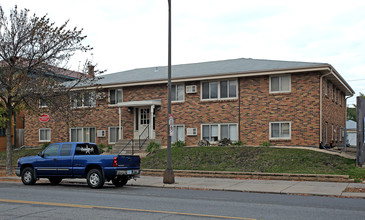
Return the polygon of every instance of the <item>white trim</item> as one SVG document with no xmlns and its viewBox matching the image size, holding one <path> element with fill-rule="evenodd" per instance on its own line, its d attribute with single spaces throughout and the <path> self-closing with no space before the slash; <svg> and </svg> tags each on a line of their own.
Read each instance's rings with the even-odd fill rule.
<svg viewBox="0 0 365 220">
<path fill-rule="evenodd" d="M 39 131 L 39 140 L 37 141 L 42 142 L 51 142 L 51 129 L 49 128 L 40 128 Z M 49 140 L 41 140 L 41 130 L 44 131 L 49 131 Z"/>
<path fill-rule="evenodd" d="M 185 101 L 185 83 L 176 83 L 172 84 L 171 88 L 172 90 L 172 86 L 175 86 L 176 90 L 178 85 L 182 85 L 183 89 L 183 99 L 181 100 L 172 100 L 171 98 L 172 103 L 186 102 Z"/>
<path fill-rule="evenodd" d="M 120 131 L 119 128 L 120 130 L 119 126 L 109 126 L 108 129 L 108 143 L 110 144 L 114 144 L 118 142 L 118 140 L 115 142 L 111 142 L 110 138 L 111 134 L 110 136 L 111 132 L 110 130 L 111 128 L 115 129 L 118 129 L 117 132 L 118 137 L 121 133 L 122 135 L 123 127 Z M 123 139 L 123 136 L 120 136 L 120 139 Z M 117 136 L 116 138 L 118 138 Z"/>
<path fill-rule="evenodd" d="M 201 126 L 201 136 L 200 140 L 203 140 L 203 126 L 205 125 L 212 126 L 217 125 L 218 127 L 218 141 L 215 141 L 207 140 L 211 143 L 218 143 L 221 138 L 221 126 L 224 125 L 236 125 L 236 128 L 237 140 L 230 140 L 233 141 L 238 141 L 239 139 L 238 127 L 238 123 L 202 123 Z"/>
<path fill-rule="evenodd" d="M 157 106 L 161 106 L 161 100 L 145 100 L 141 101 L 132 101 L 120 103 L 112 106 L 121 107 L 139 107 L 150 106 L 154 105 Z"/>
<path fill-rule="evenodd" d="M 237 100 L 239 95 L 238 92 L 238 79 L 236 78 L 234 79 L 223 79 L 217 80 L 201 81 L 200 84 L 200 101 L 208 101 L 225 100 Z M 227 81 L 228 83 L 228 89 L 229 87 L 229 81 L 235 81 L 236 83 L 236 97 L 233 97 L 221 98 L 221 82 L 223 81 Z M 213 82 L 217 82 L 217 98 L 213 98 L 203 99 L 203 83 L 210 83 Z M 210 93 L 210 89 L 209 87 L 209 91 Z M 230 95 L 228 94 L 227 94 L 228 96 Z"/>
<path fill-rule="evenodd" d="M 269 140 L 291 140 L 291 129 L 292 131 L 291 121 L 272 121 L 274 122 L 269 122 Z M 272 137 L 272 132 L 271 125 L 274 124 L 285 124 L 283 123 L 288 123 L 289 125 L 289 137 Z"/>
<path fill-rule="evenodd" d="M 183 127 L 184 137 L 183 135 L 184 139 L 184 140 L 181 141 L 185 141 L 185 135 L 186 137 L 185 129 L 185 125 L 183 124 L 174 124 L 174 133 L 177 138 L 178 138 L 177 134 L 178 135 L 176 127 Z M 172 143 L 174 143 L 173 140 L 172 135 L 171 138 Z"/>
<path fill-rule="evenodd" d="M 122 102 L 119 103 L 123 103 L 123 89 L 121 88 L 109 88 L 108 91 L 108 105 L 111 106 L 118 106 L 119 102 L 118 101 L 117 92 L 116 95 L 116 102 L 115 104 L 111 104 L 110 95 L 111 97 L 110 92 L 111 90 L 115 90 L 116 91 L 120 90 L 121 92 L 121 96 Z"/>
<path fill-rule="evenodd" d="M 269 76 L 269 92 L 270 94 L 285 93 L 291 93 L 291 74 L 284 74 L 286 75 L 281 75 Z M 286 77 L 288 76 L 289 78 L 289 90 L 282 90 L 276 91 L 272 91 L 272 83 L 271 79 L 274 77 L 279 77 L 279 86 L 280 88 L 281 80 L 282 78 L 280 77 Z"/>
<path fill-rule="evenodd" d="M 95 131 L 95 143 L 96 141 L 97 136 L 96 131 L 97 133 L 96 127 L 72 127 L 71 129 L 70 127 L 70 131 L 69 135 L 70 134 L 69 138 L 70 142 L 72 142 L 72 138 L 71 137 L 72 133 L 72 129 L 81 129 L 82 131 L 82 140 L 77 140 L 77 142 L 92 142 L 89 140 L 85 141 L 84 138 L 84 129 L 85 129 L 89 128 L 87 129 L 93 128 Z"/>
</svg>

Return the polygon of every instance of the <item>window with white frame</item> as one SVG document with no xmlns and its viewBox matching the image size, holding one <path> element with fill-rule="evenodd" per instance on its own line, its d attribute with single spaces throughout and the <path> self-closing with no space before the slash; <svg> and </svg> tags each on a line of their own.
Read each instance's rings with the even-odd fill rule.
<svg viewBox="0 0 365 220">
<path fill-rule="evenodd" d="M 44 99 L 40 99 L 39 102 L 39 107 L 42 108 L 47 108 L 48 106 L 47 101 Z"/>
<path fill-rule="evenodd" d="M 328 96 L 328 81 L 326 80 L 324 80 L 325 84 L 324 89 L 325 87 L 325 95 Z"/>
<path fill-rule="evenodd" d="M 71 142 L 90 142 L 95 143 L 96 139 L 96 132 L 95 128 L 91 127 L 81 127 L 77 128 L 71 128 L 70 136 Z"/>
<path fill-rule="evenodd" d="M 184 88 L 184 84 L 175 84 L 171 85 L 171 100 L 174 101 L 184 101 L 185 92 Z"/>
<path fill-rule="evenodd" d="M 179 141 L 185 141 L 185 126 L 183 125 L 174 125 L 174 130 L 173 134 L 172 139 L 171 139 L 173 143 Z"/>
<path fill-rule="evenodd" d="M 202 92 L 201 96 L 202 100 L 206 100 L 227 99 L 232 99 L 237 98 L 237 80 L 219 80 L 221 81 L 216 81 L 202 82 L 201 84 Z"/>
<path fill-rule="evenodd" d="M 280 76 L 270 76 L 270 93 L 276 93 L 291 92 L 291 76 L 289 75 L 282 75 Z"/>
<path fill-rule="evenodd" d="M 115 104 L 122 103 L 123 101 L 123 96 L 122 96 L 123 94 L 122 89 L 110 89 L 109 92 L 109 103 L 111 104 Z"/>
<path fill-rule="evenodd" d="M 85 92 L 75 92 L 71 95 L 72 107 L 76 108 L 87 107 L 95 107 L 96 105 L 96 96 L 95 91 L 89 91 Z"/>
<path fill-rule="evenodd" d="M 49 128 L 40 128 L 39 131 L 39 142 L 50 142 L 51 140 L 51 129 Z"/>
<path fill-rule="evenodd" d="M 237 124 L 221 124 L 220 127 L 220 139 L 222 140 L 226 138 L 231 140 L 232 141 L 236 141 L 238 140 L 237 133 Z"/>
<path fill-rule="evenodd" d="M 110 144 L 114 144 L 114 143 L 118 142 L 119 139 L 121 139 L 121 137 L 119 137 L 119 127 L 115 126 L 111 127 L 109 127 L 109 142 Z"/>
<path fill-rule="evenodd" d="M 290 139 L 291 137 L 291 122 L 270 122 L 269 129 L 270 135 L 270 139 L 273 140 L 281 140 Z"/>
<path fill-rule="evenodd" d="M 238 135 L 237 124 L 202 124 L 202 139 L 207 140 L 212 142 L 216 142 L 225 138 L 229 139 L 232 141 L 238 141 Z"/>
</svg>

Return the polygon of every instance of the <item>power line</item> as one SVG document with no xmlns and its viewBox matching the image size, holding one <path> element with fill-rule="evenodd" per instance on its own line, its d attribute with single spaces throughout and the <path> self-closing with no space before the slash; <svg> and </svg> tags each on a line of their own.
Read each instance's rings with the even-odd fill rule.
<svg viewBox="0 0 365 220">
<path fill-rule="evenodd" d="M 365 79 L 356 79 L 352 80 L 346 80 L 350 82 L 351 81 L 365 81 Z"/>
</svg>

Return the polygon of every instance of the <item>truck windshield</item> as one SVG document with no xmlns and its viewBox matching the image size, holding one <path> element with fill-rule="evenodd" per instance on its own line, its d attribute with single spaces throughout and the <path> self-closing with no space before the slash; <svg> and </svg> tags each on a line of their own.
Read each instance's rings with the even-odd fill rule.
<svg viewBox="0 0 365 220">
<path fill-rule="evenodd" d="M 93 144 L 77 144 L 76 146 L 75 155 L 99 155 L 99 151 L 97 146 Z"/>
</svg>

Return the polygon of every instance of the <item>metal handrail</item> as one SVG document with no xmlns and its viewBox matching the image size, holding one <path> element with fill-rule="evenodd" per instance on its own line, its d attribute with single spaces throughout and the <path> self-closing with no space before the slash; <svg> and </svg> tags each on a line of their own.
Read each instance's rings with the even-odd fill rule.
<svg viewBox="0 0 365 220">
<path fill-rule="evenodd" d="M 139 149 L 140 151 L 145 142 L 149 139 L 149 134 L 150 136 L 149 131 L 149 126 L 151 125 L 147 125 L 139 136 Z M 147 133 L 148 131 L 147 135 L 148 136 L 144 139 L 142 145 L 141 142 L 141 137 L 145 132 L 147 128 Z"/>
<path fill-rule="evenodd" d="M 122 154 L 120 153 L 123 152 L 126 147 L 131 143 L 132 143 L 132 155 L 134 155 L 134 139 L 130 139 L 130 141 L 122 148 L 118 154 L 118 155 Z"/>
</svg>

